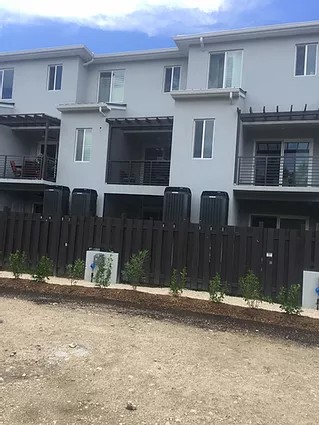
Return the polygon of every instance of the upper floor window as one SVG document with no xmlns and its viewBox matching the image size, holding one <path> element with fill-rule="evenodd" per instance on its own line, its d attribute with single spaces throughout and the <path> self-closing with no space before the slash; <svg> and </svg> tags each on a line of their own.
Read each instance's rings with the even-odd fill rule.
<svg viewBox="0 0 319 425">
<path fill-rule="evenodd" d="M 316 75 L 317 61 L 317 46 L 316 42 L 311 44 L 302 44 L 296 46 L 296 53 L 295 76 L 311 76 Z"/>
<path fill-rule="evenodd" d="M 104 71 L 100 73 L 99 88 L 98 98 L 98 102 L 102 102 L 123 103 L 124 99 L 124 80 L 125 70 L 115 70 L 113 71 Z"/>
<path fill-rule="evenodd" d="M 90 128 L 82 128 L 80 129 L 76 129 L 76 136 L 75 157 L 75 161 L 78 162 L 89 162 L 91 158 L 92 140 L 92 129 Z"/>
<path fill-rule="evenodd" d="M 62 76 L 63 66 L 61 65 L 49 65 L 48 90 L 50 91 L 54 91 L 61 90 L 62 82 Z"/>
<path fill-rule="evenodd" d="M 173 66 L 171 67 L 166 67 L 165 69 L 164 84 L 164 92 L 169 92 L 179 90 L 180 86 L 181 66 Z"/>
<path fill-rule="evenodd" d="M 209 78 L 208 84 L 208 88 L 241 88 L 242 64 L 242 59 L 243 53 L 240 49 L 239 51 L 233 51 L 219 52 L 211 53 L 210 57 Z"/>
<path fill-rule="evenodd" d="M 12 69 L 0 69 L 0 99 L 12 99 L 13 86 L 14 70 Z"/>
<path fill-rule="evenodd" d="M 193 158 L 212 158 L 213 154 L 214 129 L 215 120 L 213 119 L 199 119 L 195 121 L 194 144 L 193 154 Z"/>
</svg>

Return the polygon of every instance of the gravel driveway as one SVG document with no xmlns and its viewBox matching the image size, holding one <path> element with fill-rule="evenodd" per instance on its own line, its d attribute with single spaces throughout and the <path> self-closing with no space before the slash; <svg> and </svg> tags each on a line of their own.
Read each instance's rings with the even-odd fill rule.
<svg viewBox="0 0 319 425">
<path fill-rule="evenodd" d="M 203 329 L 167 320 L 157 320 L 104 307 L 48 304 L 37 304 L 19 299 L 0 298 L 0 423 L 9 425 L 24 424 L 52 424 L 61 425 L 84 424 L 119 425 L 228 424 L 255 424 L 297 425 L 318 424 L 319 388 L 319 350 L 282 341 L 269 339 L 250 333 L 245 334 Z M 128 400 L 137 405 L 137 411 L 126 410 Z"/>
</svg>

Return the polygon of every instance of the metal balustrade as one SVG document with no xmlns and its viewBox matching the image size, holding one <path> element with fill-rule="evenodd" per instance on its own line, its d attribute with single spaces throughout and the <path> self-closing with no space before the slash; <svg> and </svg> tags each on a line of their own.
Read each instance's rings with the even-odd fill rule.
<svg viewBox="0 0 319 425">
<path fill-rule="evenodd" d="M 53 158 L 41 156 L 29 156 L 7 155 L 0 155 L 0 178 L 11 179 L 45 180 L 50 181 L 56 181 L 57 160 Z"/>
<path fill-rule="evenodd" d="M 133 160 L 131 161 L 108 161 L 107 183 L 111 184 L 132 185 L 144 185 L 165 186 L 169 186 L 170 160 L 148 161 L 137 161 Z"/>
<path fill-rule="evenodd" d="M 270 155 L 266 156 L 238 157 L 235 182 L 238 185 L 263 186 L 305 187 L 310 186 L 319 186 L 319 157 L 314 157 L 306 155 L 287 154 L 283 156 Z"/>
</svg>

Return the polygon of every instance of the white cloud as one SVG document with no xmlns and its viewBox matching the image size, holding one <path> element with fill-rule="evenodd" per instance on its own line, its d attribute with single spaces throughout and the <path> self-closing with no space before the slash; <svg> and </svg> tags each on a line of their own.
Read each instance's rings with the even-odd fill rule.
<svg viewBox="0 0 319 425">
<path fill-rule="evenodd" d="M 135 30 L 153 34 L 166 31 L 178 32 L 178 30 L 187 28 L 191 30 L 205 28 L 216 22 L 216 16 L 222 12 L 231 10 L 233 6 L 238 12 L 238 2 L 241 9 L 249 7 L 263 0 L 135 0 L 92 0 L 88 1 L 62 0 L 47 1 L 43 0 L 0 0 L 0 23 L 12 23 L 29 22 L 41 18 L 55 20 L 61 20 L 82 25 L 113 30 Z"/>
</svg>

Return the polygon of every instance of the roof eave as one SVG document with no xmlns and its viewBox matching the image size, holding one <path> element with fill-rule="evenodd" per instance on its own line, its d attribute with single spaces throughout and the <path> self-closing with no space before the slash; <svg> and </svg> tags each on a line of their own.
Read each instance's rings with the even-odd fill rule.
<svg viewBox="0 0 319 425">
<path fill-rule="evenodd" d="M 168 59 L 181 58 L 185 56 L 178 48 L 171 48 L 167 49 L 162 49 L 141 51 L 106 54 L 95 55 L 93 63 L 106 63 L 123 62 L 136 61 L 153 60 Z"/>
<path fill-rule="evenodd" d="M 311 22 L 307 22 L 291 24 L 275 25 L 251 28 L 246 28 L 237 30 L 214 32 L 203 33 L 188 35 L 180 35 L 173 38 L 178 48 L 184 51 L 190 46 L 196 44 L 200 44 L 201 37 L 203 41 L 206 44 L 241 40 L 239 41 L 254 39 L 266 38 L 285 37 L 299 35 L 310 35 L 315 33 L 319 34 L 319 21 L 315 21 Z"/>
<path fill-rule="evenodd" d="M 79 57 L 85 61 L 88 61 L 92 59 L 94 55 L 85 45 L 77 45 L 73 46 L 69 46 L 53 48 L 38 49 L 21 51 L 13 52 L 4 52 L 0 53 L 0 62 L 8 62 L 28 60 L 45 59 L 57 58 L 66 57 Z"/>
</svg>

